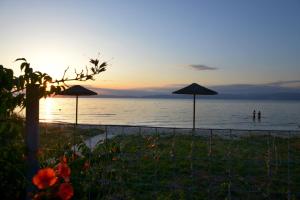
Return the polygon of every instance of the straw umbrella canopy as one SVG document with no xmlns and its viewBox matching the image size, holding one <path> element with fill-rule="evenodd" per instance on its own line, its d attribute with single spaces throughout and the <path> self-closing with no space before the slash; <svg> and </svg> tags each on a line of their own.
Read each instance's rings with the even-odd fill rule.
<svg viewBox="0 0 300 200">
<path fill-rule="evenodd" d="M 85 96 L 96 95 L 98 94 L 94 92 L 83 87 L 79 85 L 75 85 L 73 86 L 72 86 L 60 93 L 61 95 L 65 95 L 76 96 L 76 123 L 75 123 L 77 126 L 78 116 L 78 96 Z"/>
<path fill-rule="evenodd" d="M 193 95 L 194 99 L 193 104 L 193 130 L 195 130 L 195 103 L 196 95 L 214 95 L 218 94 L 218 93 L 214 91 L 197 84 L 198 83 L 192 83 L 192 84 L 188 86 L 173 92 L 173 94 L 184 94 Z"/>
</svg>

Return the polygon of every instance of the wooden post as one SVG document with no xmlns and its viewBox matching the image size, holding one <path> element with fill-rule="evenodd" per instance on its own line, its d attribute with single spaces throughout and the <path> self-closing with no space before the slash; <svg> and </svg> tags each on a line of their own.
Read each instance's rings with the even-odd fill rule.
<svg viewBox="0 0 300 200">
<path fill-rule="evenodd" d="M 32 192 L 36 189 L 35 188 L 32 183 L 32 178 L 37 172 L 39 168 L 39 164 L 38 162 L 37 155 L 39 147 L 39 86 L 37 85 L 29 85 L 26 89 L 26 110 L 25 133 L 25 139 L 27 150 L 27 174 L 28 182 L 30 183 L 27 188 L 27 194 Z M 26 199 L 30 199 L 29 195 Z"/>
<path fill-rule="evenodd" d="M 193 108 L 193 131 L 195 131 L 195 99 L 196 95 L 194 94 Z"/>
<path fill-rule="evenodd" d="M 76 127 L 77 129 L 78 119 L 78 95 L 76 95 L 76 114 L 75 114 L 76 116 L 74 129 L 73 138 L 73 152 L 75 156 L 76 153 L 76 137 L 77 131 Z"/>
<path fill-rule="evenodd" d="M 75 123 L 77 126 L 78 122 L 78 96 L 76 96 L 76 123 Z"/>
</svg>

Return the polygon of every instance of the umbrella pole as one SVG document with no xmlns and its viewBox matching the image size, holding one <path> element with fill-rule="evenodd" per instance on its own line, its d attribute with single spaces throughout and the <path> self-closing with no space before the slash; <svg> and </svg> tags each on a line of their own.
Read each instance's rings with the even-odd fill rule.
<svg viewBox="0 0 300 200">
<path fill-rule="evenodd" d="M 78 96 L 76 96 L 76 121 L 75 125 L 77 125 L 78 115 Z"/>
<path fill-rule="evenodd" d="M 78 94 L 76 97 L 76 117 L 74 129 L 73 140 L 73 152 L 75 156 L 76 152 L 76 146 L 75 148 L 76 144 L 75 146 L 76 140 L 75 142 L 76 138 L 75 136 L 76 132 L 77 122 L 78 116 L 77 118 L 78 114 Z"/>
<path fill-rule="evenodd" d="M 195 131 L 195 99 L 196 95 L 194 94 L 193 108 L 193 131 Z"/>
</svg>

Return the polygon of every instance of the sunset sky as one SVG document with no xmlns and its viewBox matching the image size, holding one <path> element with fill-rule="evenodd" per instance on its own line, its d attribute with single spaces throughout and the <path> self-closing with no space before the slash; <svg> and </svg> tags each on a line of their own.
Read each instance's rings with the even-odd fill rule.
<svg viewBox="0 0 300 200">
<path fill-rule="evenodd" d="M 106 72 L 97 77 L 97 81 L 87 83 L 94 87 L 122 89 L 166 86 L 196 82 L 208 86 L 238 84 L 262 84 L 280 81 L 290 81 L 297 84 L 300 76 L 300 0 L 198 0 L 193 1 L 157 0 L 137 0 L 77 1 L 73 0 L 27 1 L 0 0 L 0 64 L 18 69 L 18 64 L 13 62 L 17 57 L 26 57 L 34 69 L 46 72 L 56 78 L 60 78 L 64 70 L 68 66 L 79 69 L 84 68 L 90 58 L 98 57 L 102 61 L 108 61 L 109 65 Z"/>
</svg>

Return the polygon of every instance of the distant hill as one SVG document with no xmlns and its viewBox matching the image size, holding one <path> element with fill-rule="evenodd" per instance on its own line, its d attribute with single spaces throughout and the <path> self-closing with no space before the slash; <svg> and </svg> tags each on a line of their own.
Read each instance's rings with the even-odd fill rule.
<svg viewBox="0 0 300 200">
<path fill-rule="evenodd" d="M 259 84 L 255 85 L 247 84 L 238 84 L 226 85 L 214 86 L 208 87 L 220 93 L 218 95 L 208 96 L 204 96 L 198 97 L 204 99 L 242 99 L 249 100 L 253 99 L 270 100 L 300 100 L 300 85 L 298 85 L 291 87 L 285 85 L 288 83 L 295 83 L 300 84 L 300 79 L 295 81 L 281 82 L 277 82 L 265 84 Z M 186 85 L 173 85 L 175 86 L 163 87 L 142 88 L 136 89 L 120 89 L 98 88 L 93 88 L 86 86 L 90 89 L 98 93 L 99 95 L 87 97 L 88 98 L 157 98 L 180 99 L 187 99 L 192 97 L 189 95 L 183 95 L 173 94 L 171 93 Z"/>
<path fill-rule="evenodd" d="M 235 100 L 233 99 L 242 100 L 295 100 L 300 101 L 300 93 L 275 93 L 273 94 L 221 94 L 210 96 L 197 96 L 197 98 L 206 99 L 230 99 Z M 192 98 L 191 95 L 180 95 L 170 94 L 167 94 L 163 95 L 155 95 L 137 96 L 133 96 L 119 95 L 121 96 L 115 95 L 102 95 L 88 96 L 84 96 L 84 98 L 146 98 L 167 99 L 188 99 Z"/>
<path fill-rule="evenodd" d="M 253 94 L 249 95 L 245 94 L 221 94 L 210 96 L 202 96 L 197 98 L 206 99 L 230 99 L 249 100 L 300 100 L 300 93 L 275 93 L 273 94 L 266 94 L 268 95 L 260 94 Z M 191 98 L 191 96 L 187 95 L 154 95 L 150 96 L 144 96 L 141 98 L 176 98 L 180 99 L 180 98 L 184 99 Z"/>
</svg>

